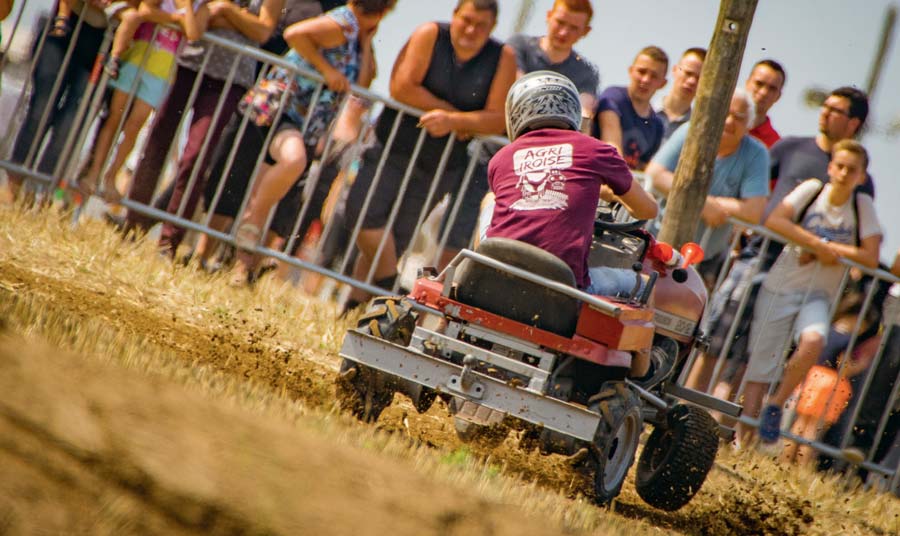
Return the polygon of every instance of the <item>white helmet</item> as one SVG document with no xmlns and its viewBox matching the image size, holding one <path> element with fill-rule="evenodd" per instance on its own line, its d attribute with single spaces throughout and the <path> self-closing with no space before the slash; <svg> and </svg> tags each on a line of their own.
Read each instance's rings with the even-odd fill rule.
<svg viewBox="0 0 900 536">
<path fill-rule="evenodd" d="M 528 130 L 540 128 L 555 128 L 579 130 L 581 119 L 581 105 L 578 91 L 571 79 L 555 72 L 543 70 L 528 73 L 513 84 L 508 93 L 505 107 L 507 135 L 511 142 Z"/>
</svg>

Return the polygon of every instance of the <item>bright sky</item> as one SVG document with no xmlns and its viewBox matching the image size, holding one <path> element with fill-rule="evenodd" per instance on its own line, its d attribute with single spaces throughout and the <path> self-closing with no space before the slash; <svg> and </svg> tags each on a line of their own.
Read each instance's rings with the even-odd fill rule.
<svg viewBox="0 0 900 536">
<path fill-rule="evenodd" d="M 842 85 L 865 86 L 877 46 L 886 10 L 892 0 L 869 0 L 854 2 L 843 0 L 760 0 L 746 50 L 739 83 L 743 83 L 753 62 L 766 57 L 774 58 L 785 66 L 788 76 L 783 96 L 770 113 L 776 129 L 783 135 L 809 136 L 816 134 L 818 111 L 805 106 L 802 96 L 807 88 L 814 86 L 829 90 Z M 719 3 L 715 0 L 640 0 L 619 1 L 594 1 L 593 30 L 576 48 L 595 63 L 600 70 L 602 87 L 625 84 L 628 66 L 638 49 L 650 44 L 661 45 L 675 61 L 683 50 L 691 46 L 708 46 L 717 17 Z M 900 180 L 895 176 L 900 168 L 900 137 L 889 138 L 884 134 L 890 123 L 900 119 L 900 45 L 896 40 L 888 54 L 881 80 L 873 101 L 869 132 L 863 140 L 872 155 L 870 170 L 876 182 L 876 205 L 886 236 L 881 258 L 890 261 L 900 246 Z M 413 29 L 423 22 L 449 19 L 457 0 L 399 0 L 397 8 L 383 22 L 376 42 L 380 73 L 373 86 L 377 92 L 387 93 L 387 81 L 394 58 Z M 500 0 L 500 19 L 494 35 L 502 39 L 509 38 L 521 0 Z M 554 0 L 538 0 L 525 32 L 531 34 L 544 34 L 545 14 Z M 30 12 L 51 6 L 53 0 L 25 0 Z M 9 35 L 12 16 L 3 25 L 4 35 Z"/>
<path fill-rule="evenodd" d="M 828 90 L 844 85 L 865 86 L 878 43 L 886 9 L 892 2 L 888 0 L 868 0 L 857 2 L 841 0 L 759 0 L 738 83 L 743 84 L 754 61 L 769 57 L 783 64 L 787 72 L 787 82 L 781 99 L 770 112 L 774 126 L 783 135 L 811 136 L 817 134 L 818 110 L 806 107 L 802 97 L 805 89 L 815 86 Z M 692 46 L 708 47 L 718 15 L 719 2 L 715 0 L 641 0 L 617 1 L 593 1 L 595 12 L 592 32 L 575 47 L 598 66 L 601 76 L 601 87 L 627 83 L 627 69 L 635 53 L 644 46 L 654 44 L 663 48 L 675 62 L 683 50 Z M 891 122 L 900 117 L 900 55 L 898 37 L 888 54 L 869 118 L 870 131 L 863 140 L 871 154 L 870 172 L 876 181 L 876 205 L 886 236 L 882 251 L 882 259 L 892 260 L 900 245 L 900 160 L 900 137 L 887 138 L 883 133 Z M 449 20 L 456 0 L 399 0 L 397 8 L 382 22 L 376 43 L 380 73 L 373 86 L 376 91 L 385 93 L 393 60 L 410 33 L 419 24 L 434 20 Z M 500 17 L 494 36 L 504 39 L 510 36 L 521 0 L 500 0 Z M 524 33 L 544 35 L 546 15 L 554 0 L 538 0 Z"/>
</svg>

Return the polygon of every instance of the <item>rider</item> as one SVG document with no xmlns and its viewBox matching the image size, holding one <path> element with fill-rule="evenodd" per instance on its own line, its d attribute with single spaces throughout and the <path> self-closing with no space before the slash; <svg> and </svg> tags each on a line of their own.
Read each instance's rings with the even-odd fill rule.
<svg viewBox="0 0 900 536">
<path fill-rule="evenodd" d="M 581 119 L 581 107 L 578 91 L 572 82 L 564 76 L 551 71 L 537 71 L 525 75 L 512 85 L 506 98 L 506 127 L 511 143 L 500 150 L 489 162 L 488 181 L 496 199 L 486 237 L 505 237 L 534 245 L 557 256 L 572 268 L 578 287 L 593 295 L 613 295 L 629 292 L 634 285 L 634 273 L 628 270 L 605 268 L 588 268 L 588 258 L 593 238 L 595 214 L 600 199 L 619 201 L 636 219 L 651 219 L 657 215 L 657 203 L 633 178 L 626 163 L 612 145 L 578 132 Z M 636 356 L 632 366 L 632 376 L 642 376 L 647 372 L 648 362 Z"/>
</svg>

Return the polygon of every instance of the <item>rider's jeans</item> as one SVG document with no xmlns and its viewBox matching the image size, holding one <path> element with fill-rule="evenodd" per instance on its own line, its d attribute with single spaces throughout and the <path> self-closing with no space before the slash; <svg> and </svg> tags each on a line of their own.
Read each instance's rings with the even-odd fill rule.
<svg viewBox="0 0 900 536">
<path fill-rule="evenodd" d="M 589 269 L 590 284 L 585 290 L 588 294 L 607 296 L 629 296 L 635 287 L 636 280 L 636 276 L 634 271 L 622 268 L 600 267 L 593 267 Z M 641 277 L 641 281 L 642 289 L 645 282 Z"/>
</svg>

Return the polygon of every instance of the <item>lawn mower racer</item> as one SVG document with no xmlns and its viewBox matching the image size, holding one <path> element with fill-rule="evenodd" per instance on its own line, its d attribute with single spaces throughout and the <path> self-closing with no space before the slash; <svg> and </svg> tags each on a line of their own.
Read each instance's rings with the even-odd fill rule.
<svg viewBox="0 0 900 536">
<path fill-rule="evenodd" d="M 642 222 L 616 223 L 597 209 L 603 185 L 636 217 L 652 217 L 657 205 L 634 181 L 613 147 L 578 133 L 580 106 L 577 92 L 569 80 L 555 73 L 536 72 L 519 79 L 509 91 L 506 106 L 508 133 L 512 143 L 492 158 L 488 175 L 497 199 L 490 228 L 476 251 L 463 250 L 440 275 L 425 269 L 408 296 L 374 298 L 356 328 L 347 332 L 340 354 L 343 359 L 337 385 L 339 399 L 359 418 L 374 421 L 398 391 L 410 396 L 418 411 L 426 411 L 438 394 L 448 402 L 462 440 L 500 441 L 512 427 L 521 431 L 520 444 L 572 457 L 573 463 L 593 477 L 595 502 L 605 505 L 617 495 L 634 460 L 645 421 L 655 425 L 638 462 L 635 488 L 647 503 L 670 511 L 685 505 L 699 489 L 713 463 L 718 445 L 718 426 L 701 404 L 734 416 L 740 409 L 682 388 L 670 380 L 697 340 L 697 326 L 706 301 L 706 291 L 691 264 L 703 258 L 700 249 L 691 243 L 679 253 L 641 229 Z M 416 309 L 429 311 L 420 323 Z M 675 396 L 695 404 L 675 403 Z"/>
</svg>

